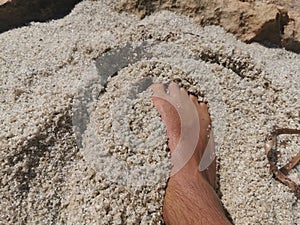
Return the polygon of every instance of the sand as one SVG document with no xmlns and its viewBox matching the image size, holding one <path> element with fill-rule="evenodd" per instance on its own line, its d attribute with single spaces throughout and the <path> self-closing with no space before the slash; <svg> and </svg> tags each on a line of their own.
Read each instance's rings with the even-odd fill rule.
<svg viewBox="0 0 300 225">
<path fill-rule="evenodd" d="M 209 104 L 217 146 L 219 192 L 223 203 L 235 224 L 300 224 L 300 206 L 293 193 L 269 174 L 268 164 L 264 150 L 265 137 L 276 127 L 299 128 L 299 111 L 300 56 L 281 49 L 268 49 L 257 44 L 245 45 L 219 27 L 213 26 L 202 28 L 194 24 L 192 20 L 184 16 L 165 11 L 154 14 L 141 20 L 133 15 L 116 13 L 113 9 L 113 1 L 84 1 L 78 4 L 70 14 L 62 19 L 45 23 L 33 23 L 28 26 L 0 34 L 0 161 L 1 165 L 0 176 L 0 224 L 163 224 L 161 213 L 166 184 L 170 171 L 170 162 L 166 144 L 165 128 L 150 99 L 151 93 L 146 87 L 152 82 L 166 82 L 176 80 Z M 283 135 L 280 139 L 281 164 L 299 152 L 299 136 Z M 116 60 L 110 70 L 95 62 L 111 49 Z M 291 178 L 300 183 L 299 166 L 292 171 Z M 129 59 L 117 57 L 123 48 L 128 49 Z M 104 71 L 115 72 L 112 78 L 105 77 Z"/>
</svg>

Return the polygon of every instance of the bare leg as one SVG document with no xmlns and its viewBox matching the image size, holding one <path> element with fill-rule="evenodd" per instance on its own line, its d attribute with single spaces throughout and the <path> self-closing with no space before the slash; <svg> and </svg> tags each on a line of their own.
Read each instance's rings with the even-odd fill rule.
<svg viewBox="0 0 300 225">
<path fill-rule="evenodd" d="M 216 167 L 216 162 L 214 161 L 207 170 L 200 172 L 198 168 L 199 163 L 208 142 L 210 119 L 207 106 L 205 103 L 198 103 L 197 98 L 191 95 L 189 96 L 197 108 L 200 126 L 199 139 L 196 149 L 192 157 L 184 167 L 177 173 L 169 179 L 163 209 L 164 219 L 167 224 L 173 225 L 178 224 L 193 225 L 200 224 L 207 225 L 211 224 L 215 225 L 222 224 L 222 225 L 231 224 L 226 217 L 219 199 L 214 190 L 215 185 Z M 160 98 L 153 97 L 153 101 L 163 120 L 166 125 L 167 135 L 169 139 L 168 143 L 171 153 L 173 152 L 180 138 L 181 127 L 180 118 L 175 108 L 168 102 Z M 151 89 L 162 88 L 162 84 L 153 84 Z M 180 94 L 187 95 L 187 93 L 184 89 L 180 89 Z M 170 96 L 173 96 L 170 88 Z"/>
</svg>

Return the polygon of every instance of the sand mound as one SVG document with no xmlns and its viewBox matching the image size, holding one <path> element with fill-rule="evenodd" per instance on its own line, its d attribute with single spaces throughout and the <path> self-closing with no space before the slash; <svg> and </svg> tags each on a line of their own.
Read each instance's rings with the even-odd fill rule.
<svg viewBox="0 0 300 225">
<path fill-rule="evenodd" d="M 169 157 L 166 147 L 163 125 L 152 105 L 149 90 L 142 88 L 148 85 L 148 79 L 166 81 L 176 79 L 209 102 L 217 143 L 219 189 L 221 200 L 236 224 L 300 224 L 299 204 L 289 189 L 270 176 L 264 149 L 265 138 L 275 125 L 282 127 L 299 128 L 299 55 L 277 49 L 268 49 L 256 44 L 247 45 L 236 40 L 233 36 L 216 26 L 200 28 L 189 18 L 169 12 L 162 11 L 140 20 L 136 16 L 114 12 L 105 1 L 84 1 L 75 7 L 71 14 L 63 19 L 43 24 L 39 23 L 0 34 L 0 121 L 0 175 L 1 221 L 6 224 L 155 224 L 162 224 L 161 212 L 164 190 L 169 172 Z M 114 77 L 103 77 L 96 61 L 111 49 L 121 49 L 127 45 L 135 47 L 147 43 L 145 51 L 137 59 L 118 67 Z M 286 135 L 279 139 L 283 162 L 298 153 L 299 137 Z M 76 123 L 77 101 L 82 93 L 86 102 L 81 102 L 83 119 L 81 124 Z M 291 177 L 299 182 L 299 174 L 295 168 Z M 107 169 L 115 172 L 108 174 Z"/>
</svg>

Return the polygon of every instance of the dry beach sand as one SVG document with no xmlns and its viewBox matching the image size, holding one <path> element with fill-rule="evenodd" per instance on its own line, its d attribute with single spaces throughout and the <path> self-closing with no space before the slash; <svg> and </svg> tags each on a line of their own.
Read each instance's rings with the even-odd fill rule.
<svg viewBox="0 0 300 225">
<path fill-rule="evenodd" d="M 165 128 L 150 99 L 151 93 L 147 88 L 152 82 L 167 82 L 175 80 L 209 103 L 217 145 L 219 189 L 221 200 L 235 224 L 300 224 L 300 206 L 293 193 L 285 186 L 272 178 L 269 172 L 264 146 L 265 137 L 276 127 L 300 128 L 298 113 L 300 105 L 300 56 L 282 49 L 269 49 L 256 44 L 247 45 L 239 41 L 219 27 L 212 26 L 203 28 L 196 25 L 188 17 L 165 11 L 159 12 L 141 20 L 133 15 L 115 13 L 113 1 L 83 1 L 65 18 L 47 23 L 33 23 L 28 26 L 0 34 L 0 200 L 0 224 L 163 224 L 161 213 L 166 184 L 171 169 L 167 150 Z M 284 163 L 299 152 L 299 135 L 282 135 L 279 146 L 282 153 L 279 162 Z M 299 165 L 292 172 L 290 177 L 300 183 Z M 115 76 L 108 78 L 106 71 Z"/>
</svg>

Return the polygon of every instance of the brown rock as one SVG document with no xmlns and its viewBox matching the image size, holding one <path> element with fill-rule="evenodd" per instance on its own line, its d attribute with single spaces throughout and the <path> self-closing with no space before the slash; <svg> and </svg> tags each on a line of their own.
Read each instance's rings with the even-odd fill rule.
<svg viewBox="0 0 300 225">
<path fill-rule="evenodd" d="M 279 1 L 266 1 L 250 0 L 246 1 L 232 0 L 204 0 L 200 1 L 196 0 L 156 0 L 150 1 L 130 0 L 126 0 L 115 7 L 120 11 L 128 11 L 138 14 L 142 18 L 156 11 L 165 9 L 181 13 L 194 18 L 196 22 L 202 25 L 220 25 L 227 31 L 235 34 L 237 38 L 247 43 L 258 42 L 269 47 L 283 47 L 288 50 L 300 53 L 300 35 L 298 31 L 300 22 L 300 3 L 295 3 L 291 0 Z"/>
<path fill-rule="evenodd" d="M 283 46 L 288 50 L 298 53 L 300 53 L 300 14 L 298 13 L 291 12 L 290 14 L 289 12 L 290 17 L 290 21 L 289 22 L 284 28 L 284 33 L 282 36 L 282 46 Z"/>
<path fill-rule="evenodd" d="M 0 0 L 0 6 L 5 4 L 6 3 L 12 1 L 10 0 Z"/>
<path fill-rule="evenodd" d="M 0 33 L 8 30 L 12 28 L 21 26 L 33 21 L 41 22 L 53 19 L 61 18 L 71 11 L 75 4 L 82 0 L 61 0 L 57 1 L 49 0 L 0 0 Z"/>
</svg>

